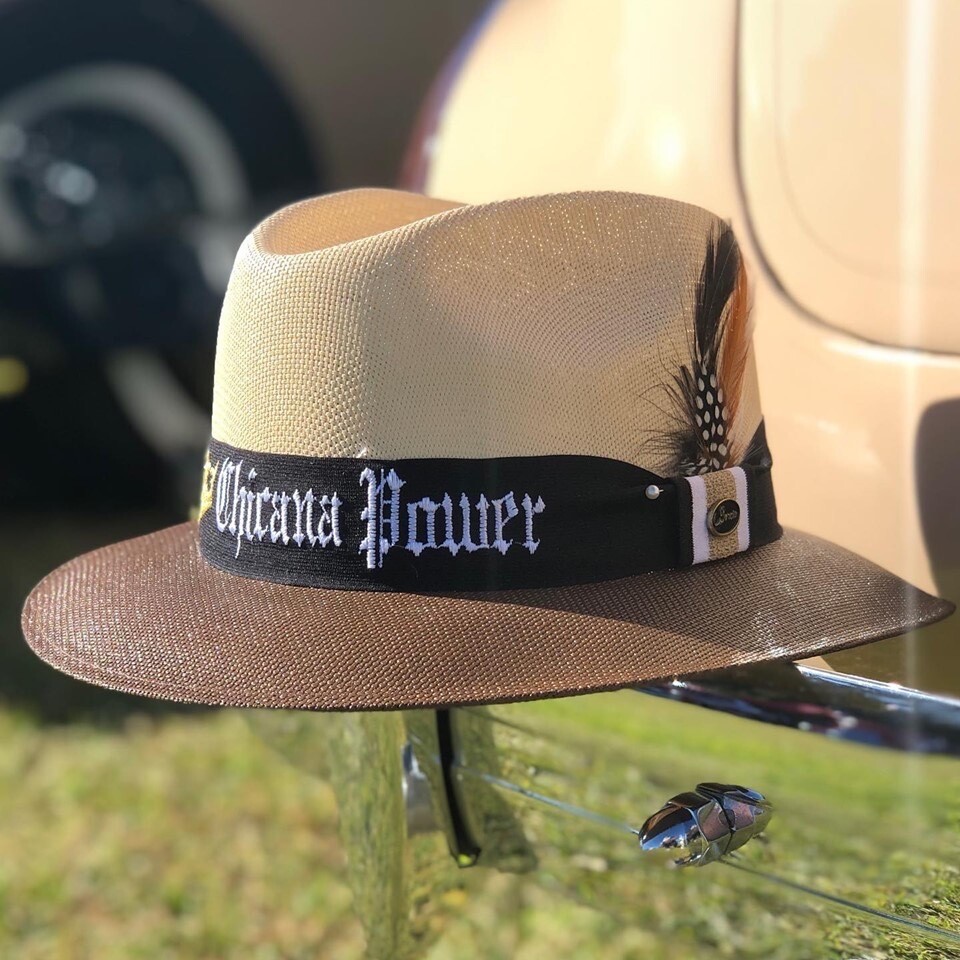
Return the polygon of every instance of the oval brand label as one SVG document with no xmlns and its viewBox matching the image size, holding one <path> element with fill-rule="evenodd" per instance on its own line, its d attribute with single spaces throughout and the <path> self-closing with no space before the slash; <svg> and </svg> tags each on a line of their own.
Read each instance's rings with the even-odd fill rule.
<svg viewBox="0 0 960 960">
<path fill-rule="evenodd" d="M 723 536 L 733 533 L 737 528 L 740 520 L 741 512 L 738 502 L 733 499 L 724 499 L 712 506 L 708 514 L 708 528 L 711 534 L 717 536 Z"/>
</svg>

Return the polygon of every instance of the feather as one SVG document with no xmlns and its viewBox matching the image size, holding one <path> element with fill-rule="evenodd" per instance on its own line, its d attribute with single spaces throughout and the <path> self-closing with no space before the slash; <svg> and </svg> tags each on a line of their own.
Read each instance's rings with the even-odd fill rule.
<svg viewBox="0 0 960 960">
<path fill-rule="evenodd" d="M 744 457 L 746 440 L 741 435 L 738 415 L 748 364 L 751 339 L 750 321 L 750 299 L 745 266 L 742 259 L 738 257 L 740 261 L 735 285 L 724 320 L 722 350 L 719 358 L 718 377 L 724 392 L 726 412 L 731 443 L 731 456 L 734 463 L 739 463 Z"/>
<path fill-rule="evenodd" d="M 733 231 L 724 224 L 709 236 L 694 303 L 690 363 L 682 363 L 669 389 L 673 401 L 675 426 L 670 439 L 675 474 L 690 476 L 725 468 L 736 462 L 733 440 L 737 433 L 736 420 L 749 346 L 749 299 L 745 273 Z"/>
</svg>

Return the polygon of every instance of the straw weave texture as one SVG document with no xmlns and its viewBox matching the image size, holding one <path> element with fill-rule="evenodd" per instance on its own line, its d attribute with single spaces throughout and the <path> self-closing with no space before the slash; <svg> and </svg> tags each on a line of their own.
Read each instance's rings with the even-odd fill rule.
<svg viewBox="0 0 960 960">
<path fill-rule="evenodd" d="M 513 700 L 615 688 L 646 680 L 760 660 L 807 656 L 898 633 L 946 615 L 951 606 L 916 590 L 886 571 L 822 540 L 788 531 L 782 540 L 726 560 L 597 584 L 483 594 L 437 595 L 370 593 L 290 587 L 232 576 L 208 566 L 200 559 L 195 524 L 185 524 L 88 554 L 63 566 L 32 594 L 24 613 L 24 628 L 40 656 L 63 671 L 111 687 L 148 696 L 239 706 L 335 709 L 381 709 Z"/>
<path fill-rule="evenodd" d="M 272 453 L 317 456 L 422 457 L 483 457 L 564 454 L 598 455 L 623 460 L 663 474 L 668 462 L 661 439 L 669 427 L 665 387 L 690 354 L 692 301 L 714 216 L 700 208 L 659 198 L 619 193 L 581 193 L 466 207 L 392 191 L 362 190 L 312 200 L 284 209 L 253 231 L 238 255 L 222 312 L 215 378 L 213 436 L 233 446 Z M 742 398 L 739 430 L 748 441 L 761 420 L 752 361 Z"/>
</svg>

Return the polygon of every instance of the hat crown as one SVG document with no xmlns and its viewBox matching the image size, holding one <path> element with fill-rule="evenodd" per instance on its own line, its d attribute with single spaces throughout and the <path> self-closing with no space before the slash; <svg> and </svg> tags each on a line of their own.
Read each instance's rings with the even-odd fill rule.
<svg viewBox="0 0 960 960">
<path fill-rule="evenodd" d="M 694 374 L 695 309 L 707 252 L 724 224 L 699 207 L 654 197 L 610 192 L 566 194 L 465 207 L 397 191 L 360 190 L 308 200 L 282 210 L 258 226 L 240 248 L 224 303 L 217 350 L 213 419 L 213 437 L 241 449 L 319 457 L 496 457 L 565 454 L 604 456 L 667 475 L 677 467 L 677 378 L 684 366 Z M 745 447 L 761 420 L 748 340 L 738 384 L 737 436 Z"/>
</svg>

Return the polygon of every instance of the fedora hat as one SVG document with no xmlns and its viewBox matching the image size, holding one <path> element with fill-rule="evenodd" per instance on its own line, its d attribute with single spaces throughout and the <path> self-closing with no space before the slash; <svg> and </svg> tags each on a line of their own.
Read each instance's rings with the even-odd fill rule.
<svg viewBox="0 0 960 960">
<path fill-rule="evenodd" d="M 746 271 L 731 228 L 704 209 L 665 199 L 621 193 L 576 193 L 467 206 L 389 190 L 360 190 L 311 199 L 283 209 L 255 228 L 239 250 L 224 302 L 217 346 L 211 444 L 203 467 L 199 519 L 89 553 L 50 573 L 27 599 L 22 621 L 26 638 L 41 658 L 75 677 L 126 691 L 177 700 L 256 707 L 374 709 L 478 703 L 580 693 L 761 660 L 805 657 L 908 631 L 946 616 L 952 608 L 843 548 L 779 526 L 751 343 Z M 810 477 L 811 503 L 823 477 Z"/>
</svg>

